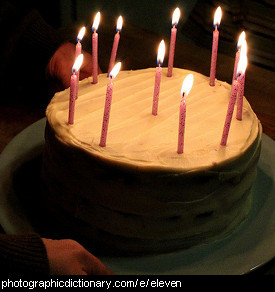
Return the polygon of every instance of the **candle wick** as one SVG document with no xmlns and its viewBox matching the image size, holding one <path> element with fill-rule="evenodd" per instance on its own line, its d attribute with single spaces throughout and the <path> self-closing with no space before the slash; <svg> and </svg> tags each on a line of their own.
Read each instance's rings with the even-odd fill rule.
<svg viewBox="0 0 275 292">
<path fill-rule="evenodd" d="M 243 73 L 239 73 L 241 72 L 237 73 L 237 78 L 238 80 L 242 77 Z"/>
</svg>

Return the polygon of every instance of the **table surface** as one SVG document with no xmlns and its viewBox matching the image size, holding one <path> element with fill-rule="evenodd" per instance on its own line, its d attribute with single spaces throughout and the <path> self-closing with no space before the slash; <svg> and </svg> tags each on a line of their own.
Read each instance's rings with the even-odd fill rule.
<svg viewBox="0 0 275 292">
<path fill-rule="evenodd" d="M 262 124 L 263 128 L 263 132 L 274 140 L 275 138 L 274 126 L 275 116 L 275 72 L 262 68 L 252 64 L 248 65 L 246 74 L 245 91 L 245 95 Z M 123 69 L 137 69 L 156 66 L 156 55 L 158 44 L 162 38 L 168 45 L 170 36 L 165 36 L 150 32 L 139 28 L 128 24 L 124 29 L 118 52 L 118 59 L 123 60 Z M 0 153 L 12 138 L 22 131 L 26 127 L 45 116 L 45 107 L 19 102 L 0 103 Z M 174 66 L 193 70 L 209 76 L 210 61 L 211 55 L 210 51 L 195 45 L 190 42 L 177 39 Z M 104 40 L 105 44 L 99 42 L 100 60 L 99 62 L 103 72 L 107 70 L 109 60 L 109 56 L 113 39 L 113 31 L 103 26 L 100 33 L 105 36 Z M 219 54 L 218 58 L 216 78 L 231 83 L 232 75 L 234 64 L 234 58 L 229 56 Z M 275 259 L 261 268 L 251 273 L 262 275 L 275 274 Z M 141 57 L 139 52 L 143 52 L 146 47 L 147 53 Z M 163 66 L 167 66 L 167 62 Z"/>
</svg>

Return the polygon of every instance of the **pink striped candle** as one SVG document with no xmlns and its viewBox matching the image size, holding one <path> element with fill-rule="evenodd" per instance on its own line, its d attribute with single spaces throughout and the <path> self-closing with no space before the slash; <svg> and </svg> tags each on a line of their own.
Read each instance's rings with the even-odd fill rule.
<svg viewBox="0 0 275 292">
<path fill-rule="evenodd" d="M 179 8 L 176 8 L 173 14 L 172 21 L 172 25 L 170 43 L 169 52 L 168 67 L 167 76 L 170 77 L 172 76 L 172 72 L 174 63 L 175 45 L 176 43 L 177 27 L 180 15 L 180 11 Z"/>
<path fill-rule="evenodd" d="M 76 45 L 76 51 L 75 58 L 76 58 L 81 54 L 82 50 L 82 46 L 80 42 L 78 40 L 78 43 Z M 77 84 L 79 81 L 79 79 L 80 71 L 77 71 L 77 82 L 78 80 Z M 76 98 L 78 98 L 78 94 L 76 94 Z M 77 93 L 78 91 L 78 86 L 77 88 Z"/>
<path fill-rule="evenodd" d="M 237 102 L 237 112 L 236 116 L 237 120 L 242 120 L 243 104 L 244 89 L 245 81 L 245 72 L 240 80 L 240 82 L 238 91 Z"/>
<path fill-rule="evenodd" d="M 156 116 L 158 111 L 158 104 L 159 98 L 160 86 L 161 78 L 162 68 L 160 64 L 158 65 L 160 66 L 156 67 L 155 81 L 154 92 L 153 104 L 152 109 L 152 114 Z"/>
<path fill-rule="evenodd" d="M 120 38 L 120 33 L 122 29 L 122 18 L 121 15 L 118 19 L 117 24 L 116 32 L 117 30 L 117 32 L 114 38 L 112 50 L 110 59 L 109 63 L 108 72 L 107 76 L 109 76 L 111 70 L 114 66 L 115 61 L 118 47 Z"/>
<path fill-rule="evenodd" d="M 107 87 L 106 95 L 104 112 L 103 119 L 101 135 L 100 142 L 99 146 L 104 147 L 106 146 L 107 135 L 109 122 L 111 106 L 112 101 L 113 89 L 113 79 L 115 78 L 119 71 L 121 66 L 121 63 L 120 62 L 116 64 L 110 73 L 110 81 Z"/>
<path fill-rule="evenodd" d="M 157 63 L 158 67 L 156 67 L 155 81 L 153 99 L 152 112 L 153 113 L 151 114 L 156 116 L 158 112 L 158 105 L 160 89 L 161 76 L 162 70 L 162 65 L 165 53 L 165 44 L 163 40 L 162 40 L 159 46 L 157 59 Z"/>
<path fill-rule="evenodd" d="M 83 61 L 83 54 L 80 54 L 77 58 L 73 66 L 72 70 L 72 74 L 70 84 L 70 91 L 69 108 L 69 112 L 68 123 L 72 125 L 74 122 L 75 103 L 75 102 L 77 98 L 78 90 L 78 82 L 77 73 L 79 70 Z"/>
<path fill-rule="evenodd" d="M 242 60 L 243 64 L 238 64 L 243 68 L 239 69 L 242 70 L 244 72 L 241 77 L 240 82 L 239 91 L 238 89 L 237 106 L 237 114 L 236 116 L 237 120 L 242 120 L 243 104 L 244 89 L 245 83 L 245 72 L 247 64 L 247 44 L 246 40 L 244 40 L 240 51 L 240 55 L 242 56 Z"/>
<path fill-rule="evenodd" d="M 177 152 L 178 154 L 182 154 L 183 153 L 184 143 L 185 126 L 186 114 L 186 99 L 192 87 L 193 83 L 193 76 L 194 75 L 190 74 L 184 79 L 182 87 L 181 92 L 182 99 L 181 97 L 179 116 L 179 122 L 178 141 L 178 147 Z"/>
<path fill-rule="evenodd" d="M 233 113 L 235 105 L 237 95 L 239 84 L 239 83 L 238 79 L 233 81 L 231 92 L 231 95 L 228 107 L 227 112 L 226 118 L 223 131 L 221 142 L 220 144 L 223 146 L 226 146 L 229 132 L 232 118 Z"/>
<path fill-rule="evenodd" d="M 74 122 L 74 117 L 75 105 L 75 101 L 77 97 L 77 87 L 76 82 L 77 84 L 77 79 L 76 72 L 74 72 L 71 77 L 70 92 L 69 110 L 69 115 L 68 122 L 69 124 L 73 124 Z"/>
<path fill-rule="evenodd" d="M 220 24 L 221 18 L 221 9 L 222 8 L 218 7 L 215 13 L 214 19 L 214 23 L 215 30 L 213 31 L 213 35 L 212 52 L 211 59 L 210 78 L 210 86 L 215 86 L 216 67 L 217 61 L 218 44 L 219 40 L 219 33 L 218 28 Z"/>
<path fill-rule="evenodd" d="M 82 46 L 80 41 L 78 41 L 76 45 L 76 49 L 75 56 L 76 57 L 80 54 L 82 50 Z"/>
<path fill-rule="evenodd" d="M 185 126 L 186 114 L 186 101 L 184 95 L 182 99 L 181 98 L 180 106 L 179 123 L 178 143 L 178 148 L 177 152 L 178 154 L 182 154 L 183 153 L 184 143 Z"/>
<path fill-rule="evenodd" d="M 240 84 L 241 84 L 244 77 L 245 72 L 247 64 L 247 57 L 243 50 L 242 52 L 241 50 L 240 57 L 240 58 L 237 69 L 237 79 L 233 81 L 231 93 L 231 95 L 228 107 L 222 136 L 221 143 L 219 143 L 223 146 L 226 146 L 232 118 L 233 113 L 237 96 Z"/>
<path fill-rule="evenodd" d="M 97 30 L 99 25 L 100 17 L 100 13 L 99 11 L 96 15 L 92 28 L 93 33 L 92 38 L 92 58 L 93 64 L 92 70 L 93 82 L 91 83 L 96 84 L 98 81 L 98 37 Z"/>
<path fill-rule="evenodd" d="M 92 38 L 92 44 L 93 48 L 92 53 L 92 60 L 93 64 L 92 70 L 93 82 L 91 83 L 96 84 L 98 81 L 98 34 L 95 32 L 94 31 Z"/>
</svg>

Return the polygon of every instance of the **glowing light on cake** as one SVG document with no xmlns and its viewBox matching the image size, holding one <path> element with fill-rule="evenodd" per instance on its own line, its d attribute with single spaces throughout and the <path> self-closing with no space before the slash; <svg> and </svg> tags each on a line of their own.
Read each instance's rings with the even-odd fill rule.
<svg viewBox="0 0 275 292">
<path fill-rule="evenodd" d="M 74 64 L 72 68 L 72 74 L 70 84 L 70 91 L 69 110 L 68 124 L 73 124 L 74 122 L 75 100 L 76 102 L 78 91 L 78 82 L 77 73 L 78 73 L 83 62 L 83 54 L 80 54 L 76 59 Z"/>
<path fill-rule="evenodd" d="M 175 47 L 177 31 L 177 27 L 179 20 L 180 16 L 180 12 L 179 8 L 176 8 L 174 11 L 172 19 L 172 25 L 170 41 L 169 56 L 168 63 L 168 67 L 167 76 L 170 77 L 172 76 L 172 73 L 174 61 Z"/>
<path fill-rule="evenodd" d="M 72 69 L 72 73 L 78 72 L 79 71 L 81 66 L 83 62 L 83 54 L 80 54 L 76 59 L 74 64 L 73 65 Z"/>
<path fill-rule="evenodd" d="M 95 17 L 92 27 L 93 34 L 92 37 L 92 58 L 93 64 L 92 71 L 93 81 L 92 83 L 96 84 L 98 81 L 98 34 L 97 32 L 100 20 L 100 12 L 98 12 Z"/>
<path fill-rule="evenodd" d="M 177 152 L 178 154 L 182 154 L 183 153 L 184 143 L 185 125 L 186 115 L 186 99 L 191 89 L 192 89 L 193 83 L 194 77 L 193 79 L 193 74 L 188 74 L 186 78 L 184 80 L 182 85 L 181 94 L 180 108 L 179 119 L 179 123 L 178 142 L 178 148 Z"/>
<path fill-rule="evenodd" d="M 80 41 L 81 42 L 84 36 L 86 31 L 86 27 L 85 26 L 81 28 L 77 37 L 77 41 Z"/>
<path fill-rule="evenodd" d="M 162 66 L 165 54 L 165 45 L 164 40 L 162 40 L 159 45 L 157 59 L 157 64 L 158 66 Z"/>
<path fill-rule="evenodd" d="M 153 99 L 152 114 L 156 116 L 158 112 L 158 104 L 160 88 L 161 76 L 162 71 L 162 67 L 161 67 L 163 63 L 165 52 L 165 45 L 164 40 L 162 40 L 159 45 L 157 57 L 157 63 L 158 67 L 156 67 L 155 82 Z"/>
<path fill-rule="evenodd" d="M 218 7 L 215 12 L 213 24 L 215 29 L 213 32 L 212 54 L 211 59 L 210 78 L 210 86 L 214 86 L 215 84 L 216 69 L 217 59 L 218 46 L 219 38 L 219 31 L 218 29 L 221 21 L 222 13 L 221 7 Z"/>
<path fill-rule="evenodd" d="M 240 58 L 239 63 L 237 69 L 237 79 L 233 82 L 232 86 L 231 95 L 229 103 L 226 117 L 222 136 L 221 143 L 219 143 L 223 146 L 226 146 L 229 132 L 231 123 L 236 100 L 239 87 L 242 84 L 245 72 L 247 65 L 247 61 L 246 50 L 247 49 L 242 49 L 240 53 Z M 244 48 L 244 44 L 243 47 Z"/>
<path fill-rule="evenodd" d="M 108 85 L 107 86 L 106 96 L 105 103 L 104 113 L 103 118 L 102 129 L 101 133 L 100 144 L 98 144 L 102 147 L 105 147 L 106 145 L 107 136 L 109 120 L 111 107 L 113 90 L 113 81 L 119 72 L 121 68 L 121 62 L 118 62 L 111 71 L 109 75 L 110 80 Z"/>
<path fill-rule="evenodd" d="M 240 56 L 240 52 L 242 45 L 245 40 L 245 32 L 243 31 L 240 35 L 238 40 L 237 47 L 237 51 L 235 57 L 234 70 L 233 72 L 232 83 L 233 85 L 233 81 L 236 79 L 237 68 L 239 61 Z"/>
<path fill-rule="evenodd" d="M 179 21 L 180 15 L 180 11 L 178 7 L 174 10 L 172 18 L 172 27 L 177 26 L 177 25 Z"/>
<path fill-rule="evenodd" d="M 118 45 L 119 45 L 120 35 L 122 28 L 123 21 L 122 16 L 119 16 L 118 21 L 117 19 L 117 24 L 116 29 L 117 33 L 115 35 L 112 48 L 111 55 L 109 63 L 108 72 L 107 76 L 109 76 L 111 70 L 114 66 L 115 61 L 117 53 Z"/>
<path fill-rule="evenodd" d="M 117 27 L 116 28 L 117 32 L 121 32 L 123 23 L 123 19 L 122 16 L 119 16 L 118 20 L 117 21 Z"/>
<path fill-rule="evenodd" d="M 100 12 L 97 12 L 96 17 L 95 15 L 94 21 L 92 27 L 93 32 L 97 32 L 99 26 L 100 18 Z"/>
<path fill-rule="evenodd" d="M 119 72 L 121 68 L 121 62 L 118 62 L 114 67 L 110 73 L 110 78 L 113 79 L 116 77 Z"/>
<path fill-rule="evenodd" d="M 238 40 L 237 47 L 238 51 L 240 49 L 242 45 L 246 38 L 246 35 L 244 30 L 240 35 Z"/>
<path fill-rule="evenodd" d="M 222 13 L 221 7 L 219 6 L 216 10 L 214 16 L 213 24 L 216 30 L 217 25 L 219 27 L 221 21 Z"/>
</svg>

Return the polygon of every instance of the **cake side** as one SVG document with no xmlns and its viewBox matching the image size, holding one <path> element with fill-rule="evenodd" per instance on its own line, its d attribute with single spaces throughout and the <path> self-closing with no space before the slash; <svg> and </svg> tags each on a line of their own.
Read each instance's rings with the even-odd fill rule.
<svg viewBox="0 0 275 292">
<path fill-rule="evenodd" d="M 102 120 L 107 77 L 99 75 L 99 84 L 93 87 L 87 79 L 80 83 L 79 94 L 76 107 L 75 125 L 67 125 L 68 99 L 68 90 L 57 94 L 48 107 L 43 168 L 43 177 L 47 191 L 45 195 L 45 202 L 62 223 L 69 225 L 72 231 L 86 239 L 92 245 L 119 250 L 125 253 L 148 253 L 169 251 L 202 243 L 224 232 L 230 232 L 247 217 L 251 200 L 251 188 L 256 175 L 256 167 L 260 152 L 262 130 L 259 122 L 248 102 L 244 99 L 244 118 L 241 122 L 233 118 L 227 148 L 219 145 L 231 88 L 228 84 L 218 81 L 215 89 L 209 86 L 207 77 L 195 72 L 195 91 L 188 101 L 188 109 L 189 121 L 186 125 L 186 147 L 183 155 L 176 154 L 177 130 L 179 98 L 178 83 L 191 71 L 176 69 L 175 83 L 165 80 L 161 89 L 166 95 L 160 98 L 159 116 L 153 117 L 145 103 L 151 104 L 153 88 L 148 89 L 147 80 L 154 77 L 154 69 L 134 71 L 122 72 L 113 100 L 107 146 L 103 148 L 98 145 Z M 128 84 L 125 92 L 124 83 Z M 142 104 L 143 111 L 138 107 Z M 100 130 L 96 135 L 95 129 Z"/>
<path fill-rule="evenodd" d="M 49 144 L 52 151 L 45 151 L 45 156 L 43 167 L 44 177 L 48 190 L 45 201 L 62 222 L 63 215 L 65 227 L 71 221 L 69 227 L 73 233 L 83 237 L 93 246 L 105 246 L 107 251 L 109 249 L 122 251 L 128 254 L 135 253 L 145 253 L 169 251 L 206 242 L 223 232 L 230 232 L 247 217 L 251 200 L 251 195 L 250 191 L 256 176 L 256 167 L 260 152 L 260 132 L 259 137 L 251 147 L 251 155 L 243 166 L 236 170 L 226 171 L 222 169 L 196 172 L 180 176 L 169 173 L 156 173 L 140 172 L 132 173 L 107 167 L 86 156 L 86 153 L 69 147 L 58 140 L 53 141 L 48 137 Z M 62 153 L 63 162 L 56 158 Z M 77 158 L 78 164 L 71 158 Z M 241 157 L 237 163 L 243 162 Z M 72 172 L 72 168 L 78 170 Z"/>
</svg>

